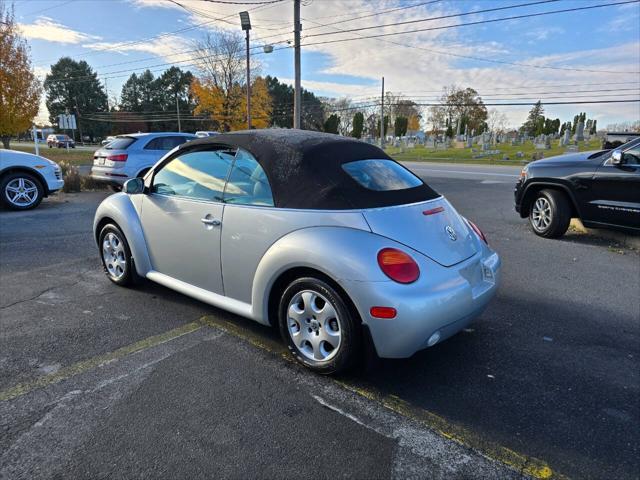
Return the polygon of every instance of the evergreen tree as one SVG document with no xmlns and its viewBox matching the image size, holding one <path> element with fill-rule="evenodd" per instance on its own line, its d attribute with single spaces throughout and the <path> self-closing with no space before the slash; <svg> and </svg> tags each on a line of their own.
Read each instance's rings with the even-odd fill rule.
<svg viewBox="0 0 640 480">
<path fill-rule="evenodd" d="M 338 115 L 336 114 L 331 114 L 324 123 L 324 132 L 337 134 L 339 130 L 339 126 L 340 120 Z"/>
<path fill-rule="evenodd" d="M 405 135 L 407 131 L 408 123 L 408 118 L 403 116 L 398 116 L 395 121 L 394 124 L 394 135 L 397 137 L 401 137 Z"/>
<path fill-rule="evenodd" d="M 362 112 L 356 112 L 353 118 L 353 128 L 351 136 L 357 138 L 361 138 L 363 133 L 364 125 L 364 116 Z"/>
<path fill-rule="evenodd" d="M 530 109 L 527 119 L 523 125 L 523 130 L 529 135 L 537 135 L 543 130 L 544 126 L 544 109 L 540 100 Z"/>
<path fill-rule="evenodd" d="M 289 128 L 293 128 L 293 113 L 294 91 L 293 87 L 289 84 L 281 83 L 276 77 L 266 76 L 265 79 L 267 83 L 268 91 L 272 99 L 273 105 L 271 117 L 271 124 L 278 127 Z M 325 107 L 321 100 L 311 92 L 303 88 L 301 97 L 302 97 L 301 125 L 302 129 L 322 131 L 324 126 Z"/>
<path fill-rule="evenodd" d="M 46 105 L 50 115 L 50 120 L 54 125 L 58 125 L 58 115 L 66 113 L 75 114 L 77 118 L 77 122 L 84 135 L 92 138 L 101 137 L 110 129 L 110 124 L 89 119 L 93 114 L 107 111 L 107 96 L 95 72 L 86 61 L 76 61 L 68 57 L 63 57 L 51 67 L 51 72 L 45 77 L 44 86 L 46 94 Z"/>
</svg>

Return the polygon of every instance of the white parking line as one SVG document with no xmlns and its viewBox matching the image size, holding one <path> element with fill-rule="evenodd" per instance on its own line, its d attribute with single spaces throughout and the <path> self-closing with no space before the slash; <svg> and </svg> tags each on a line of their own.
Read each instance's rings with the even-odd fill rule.
<svg viewBox="0 0 640 480">
<path fill-rule="evenodd" d="M 473 175 L 492 176 L 498 176 L 505 177 L 516 178 L 520 175 L 499 173 L 487 172 L 477 172 L 457 170 L 449 170 L 437 169 L 418 167 L 414 167 L 411 169 L 416 170 L 430 172 L 438 173 L 438 172 L 442 173 L 467 174 Z"/>
</svg>

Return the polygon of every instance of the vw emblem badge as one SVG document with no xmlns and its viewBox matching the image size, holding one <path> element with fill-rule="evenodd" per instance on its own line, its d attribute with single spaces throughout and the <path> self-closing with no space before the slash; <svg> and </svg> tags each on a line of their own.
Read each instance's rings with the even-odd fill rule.
<svg viewBox="0 0 640 480">
<path fill-rule="evenodd" d="M 445 230 L 449 237 L 452 241 L 456 241 L 457 237 L 455 230 L 449 225 L 448 224 L 445 228 Z"/>
</svg>

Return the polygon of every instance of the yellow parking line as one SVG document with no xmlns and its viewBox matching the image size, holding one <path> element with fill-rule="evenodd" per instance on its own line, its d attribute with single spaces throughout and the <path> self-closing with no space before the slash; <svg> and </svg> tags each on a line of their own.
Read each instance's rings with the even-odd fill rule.
<svg viewBox="0 0 640 480">
<path fill-rule="evenodd" d="M 490 459 L 506 465 L 531 477 L 542 480 L 567 480 L 566 476 L 554 471 L 546 462 L 514 451 L 503 446 L 489 442 L 481 436 L 462 427 L 449 422 L 445 419 L 429 411 L 413 406 L 400 398 L 393 395 L 383 395 L 373 388 L 333 379 L 335 383 L 360 396 L 371 400 L 400 415 L 417 422 L 444 437 L 473 450 Z M 286 348 L 279 342 L 264 338 L 257 334 L 234 323 L 212 317 L 206 316 L 200 320 L 209 326 L 220 329 L 266 351 L 279 355 L 289 361 L 294 361 Z"/>
<path fill-rule="evenodd" d="M 204 324 L 200 321 L 194 321 L 183 326 L 155 336 L 149 337 L 140 341 L 108 353 L 75 363 L 67 367 L 63 368 L 52 374 L 43 376 L 30 381 L 18 384 L 6 390 L 0 391 L 0 401 L 7 401 L 26 394 L 30 392 L 59 382 L 92 369 L 99 366 L 137 352 L 156 346 L 174 339 L 202 328 Z"/>
<path fill-rule="evenodd" d="M 353 393 L 382 405 L 387 409 L 421 424 L 445 438 L 478 452 L 488 458 L 511 467 L 516 470 L 537 479 L 566 479 L 567 477 L 552 470 L 546 462 L 514 451 L 500 445 L 489 442 L 480 436 L 433 413 L 414 406 L 400 398 L 393 395 L 383 395 L 374 388 L 333 379 L 335 383 Z M 61 369 L 56 373 L 40 377 L 32 381 L 22 383 L 0 392 L 0 401 L 8 401 L 36 390 L 62 381 L 128 355 L 148 349 L 198 330 L 206 326 L 218 329 L 243 340 L 263 350 L 279 356 L 289 361 L 294 361 L 287 349 L 281 342 L 264 337 L 235 323 L 209 316 L 205 316 L 200 319 L 164 333 L 147 338 L 105 354 L 82 361 Z"/>
</svg>

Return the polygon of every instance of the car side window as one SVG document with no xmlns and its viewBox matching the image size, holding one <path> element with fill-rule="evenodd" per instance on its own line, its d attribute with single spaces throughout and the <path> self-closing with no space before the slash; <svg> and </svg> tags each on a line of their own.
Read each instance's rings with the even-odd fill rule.
<svg viewBox="0 0 640 480">
<path fill-rule="evenodd" d="M 640 145 L 629 149 L 624 152 L 624 164 L 631 165 L 640 165 Z"/>
<path fill-rule="evenodd" d="M 162 137 L 158 137 L 150 140 L 144 148 L 146 150 L 158 150 L 167 151 L 171 150 L 177 146 L 182 144 L 189 140 L 189 138 L 180 136 L 166 136 Z"/>
<path fill-rule="evenodd" d="M 235 204 L 265 206 L 274 206 L 272 192 L 268 180 L 264 171 L 255 158 L 249 153 L 241 149 L 239 149 L 236 155 L 235 161 L 224 191 L 223 199 L 224 203 Z"/>
<path fill-rule="evenodd" d="M 174 158 L 164 165 L 154 176 L 151 191 L 158 194 L 208 201 L 222 201 L 225 183 L 229 175 L 235 156 L 235 149 L 220 149 L 207 151 L 189 152 Z"/>
</svg>

